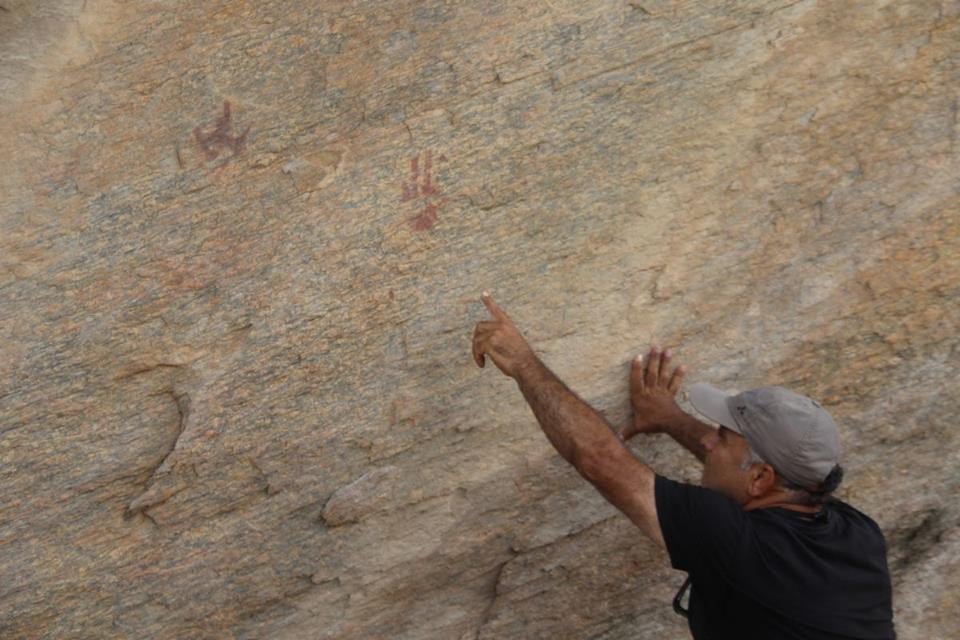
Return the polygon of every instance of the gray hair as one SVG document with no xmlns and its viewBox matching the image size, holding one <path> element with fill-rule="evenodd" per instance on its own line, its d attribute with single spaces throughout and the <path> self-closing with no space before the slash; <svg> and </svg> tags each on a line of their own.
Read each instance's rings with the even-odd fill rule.
<svg viewBox="0 0 960 640">
<path fill-rule="evenodd" d="M 754 450 L 748 443 L 748 453 L 741 464 L 740 469 L 745 471 L 755 464 L 765 464 L 765 462 Z"/>
<path fill-rule="evenodd" d="M 810 490 L 790 481 L 778 474 L 781 486 L 791 494 L 792 501 L 798 504 L 813 505 L 823 504 L 840 484 L 843 478 L 843 469 L 837 464 L 822 482 L 818 490 Z M 740 470 L 747 470 L 755 464 L 768 464 L 748 445 L 748 452 L 740 466 Z"/>
</svg>

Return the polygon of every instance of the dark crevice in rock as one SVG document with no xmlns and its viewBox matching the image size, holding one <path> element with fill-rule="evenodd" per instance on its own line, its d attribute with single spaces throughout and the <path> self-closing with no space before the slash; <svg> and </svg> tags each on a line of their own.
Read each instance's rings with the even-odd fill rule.
<svg viewBox="0 0 960 640">
<path fill-rule="evenodd" d="M 125 519 L 129 519 L 139 513 L 148 517 L 145 510 L 159 505 L 165 502 L 185 488 L 183 486 L 161 490 L 154 488 L 149 489 L 136 499 L 131 502 L 125 510 L 123 515 Z M 157 524 L 155 520 L 153 524 Z"/>
<path fill-rule="evenodd" d="M 950 528 L 946 520 L 946 513 L 944 509 L 934 508 L 909 515 L 904 525 L 892 534 L 890 544 L 892 560 L 891 569 L 894 574 L 900 574 L 922 559 L 932 550 L 936 548 L 946 530 Z"/>
<path fill-rule="evenodd" d="M 121 380 L 162 368 L 180 368 L 184 365 L 172 363 L 158 363 L 156 364 L 140 368 L 121 374 L 113 379 L 116 380 Z"/>
<path fill-rule="evenodd" d="M 159 525 L 155 519 L 144 509 L 139 511 L 139 513 L 152 523 L 155 528 L 159 528 Z"/>
<path fill-rule="evenodd" d="M 190 413 L 191 397 L 186 393 L 177 394 L 174 390 L 166 390 L 159 395 L 169 394 L 173 399 L 177 407 L 179 417 L 175 436 L 167 451 L 151 472 L 146 483 L 144 493 L 130 503 L 124 513 L 124 517 L 128 519 L 137 513 L 141 513 L 146 509 L 161 504 L 180 491 L 183 487 L 160 490 L 151 486 L 157 474 L 176 449 L 177 444 L 184 431 Z"/>
<path fill-rule="evenodd" d="M 317 522 L 323 525 L 324 529 L 328 529 L 337 526 L 328 523 L 321 509 L 321 512 L 317 514 L 316 519 Z"/>
<path fill-rule="evenodd" d="M 339 576 L 324 579 L 319 577 L 319 574 L 313 574 L 309 576 L 309 580 L 315 585 L 320 586 L 328 586 L 338 588 L 342 585 L 341 580 Z"/>
<path fill-rule="evenodd" d="M 183 435 L 190 411 L 191 398 L 189 394 L 185 393 L 178 394 L 171 390 L 166 392 L 170 394 L 176 404 L 179 415 L 179 419 L 177 427 L 177 433 L 175 438 L 169 449 L 155 469 L 151 477 L 156 474 L 157 470 L 162 467 L 169 457 L 175 450 L 180 437 Z"/>
<path fill-rule="evenodd" d="M 264 486 L 262 488 L 263 492 L 268 496 L 274 495 L 280 491 L 280 488 L 276 487 L 271 484 L 269 474 L 264 471 L 252 457 L 248 457 L 247 460 L 257 471 L 261 475 Z"/>
<path fill-rule="evenodd" d="M 498 594 L 498 588 L 501 577 L 506 566 L 514 559 L 512 557 L 504 562 L 494 569 L 494 576 L 491 582 L 489 601 L 481 617 L 475 633 L 475 640 L 479 640 L 482 631 L 492 616 L 493 610 L 495 606 Z M 517 555 L 511 548 L 514 557 Z"/>
</svg>

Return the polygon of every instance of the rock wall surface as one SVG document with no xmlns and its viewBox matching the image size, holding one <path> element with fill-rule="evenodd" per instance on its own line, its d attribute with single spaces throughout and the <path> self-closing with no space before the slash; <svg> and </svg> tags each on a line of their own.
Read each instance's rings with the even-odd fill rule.
<svg viewBox="0 0 960 640">
<path fill-rule="evenodd" d="M 261 638 L 300 639 L 685 638 L 688 632 L 669 604 L 683 576 L 553 451 L 512 381 L 471 361 L 470 340 L 485 288 L 510 312 L 545 363 L 616 426 L 628 418 L 629 360 L 655 340 L 674 348 L 697 379 L 733 389 L 780 383 L 821 399 L 842 425 L 848 475 L 840 496 L 875 517 L 888 537 L 898 631 L 904 640 L 960 637 L 960 457 L 958 347 L 960 260 L 960 2 L 953 0 L 543 1 L 505 0 L 373 2 L 1 0 L 0 12 L 0 629 L 3 638 Z M 630 443 L 636 454 L 666 476 L 697 481 L 696 461 L 669 441 L 650 437 Z"/>
</svg>

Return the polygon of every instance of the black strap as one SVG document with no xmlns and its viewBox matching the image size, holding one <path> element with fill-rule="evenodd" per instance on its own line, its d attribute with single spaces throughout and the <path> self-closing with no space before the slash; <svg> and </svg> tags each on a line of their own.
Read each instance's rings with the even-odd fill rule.
<svg viewBox="0 0 960 640">
<path fill-rule="evenodd" d="M 691 579 L 689 574 L 686 579 L 673 599 L 673 607 L 674 611 L 685 618 L 689 616 L 688 610 L 683 608 L 681 604 L 682 599 L 691 583 Z"/>
</svg>

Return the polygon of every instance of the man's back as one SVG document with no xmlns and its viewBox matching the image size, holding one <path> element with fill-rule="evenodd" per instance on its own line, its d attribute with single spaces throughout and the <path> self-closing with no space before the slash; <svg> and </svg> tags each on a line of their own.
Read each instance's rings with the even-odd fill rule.
<svg viewBox="0 0 960 640">
<path fill-rule="evenodd" d="M 841 501 L 829 501 L 817 516 L 778 507 L 745 511 L 734 500 L 706 488 L 679 483 L 657 476 L 655 488 L 658 518 L 673 566 L 691 574 L 690 627 L 695 638 L 893 638 L 891 588 L 883 536 L 875 521 Z"/>
</svg>

